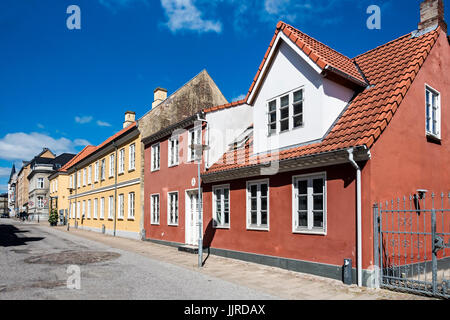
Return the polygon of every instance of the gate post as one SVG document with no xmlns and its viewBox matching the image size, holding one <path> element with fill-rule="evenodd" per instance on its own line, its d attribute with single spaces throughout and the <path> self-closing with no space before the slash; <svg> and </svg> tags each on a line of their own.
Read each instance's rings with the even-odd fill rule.
<svg viewBox="0 0 450 320">
<path fill-rule="evenodd" d="M 432 240 L 432 287 L 433 293 L 436 297 L 437 291 L 437 251 L 438 251 L 436 247 L 436 212 L 434 208 L 431 210 L 431 214 Z"/>
<path fill-rule="evenodd" d="M 374 270 L 374 284 L 373 282 L 374 288 L 380 288 L 380 278 L 379 257 L 379 223 L 378 204 L 374 204 L 373 209 L 373 222 L 374 230 L 373 228 L 374 250 L 374 260 L 373 264 Z"/>
</svg>

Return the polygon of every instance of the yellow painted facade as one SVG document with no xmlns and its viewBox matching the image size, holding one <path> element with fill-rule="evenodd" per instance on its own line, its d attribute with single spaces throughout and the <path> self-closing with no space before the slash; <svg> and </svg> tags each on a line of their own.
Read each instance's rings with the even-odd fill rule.
<svg viewBox="0 0 450 320">
<path fill-rule="evenodd" d="M 132 129 L 106 143 L 99 146 L 96 150 L 73 166 L 68 171 L 70 226 L 100 232 L 129 238 L 140 239 L 141 225 L 141 208 L 140 204 L 141 190 L 140 180 L 141 164 L 141 151 L 140 135 L 137 128 L 134 124 Z"/>
<path fill-rule="evenodd" d="M 59 215 L 61 212 L 67 220 L 68 217 L 69 209 L 69 189 L 68 191 L 69 178 L 66 172 L 62 171 L 58 171 L 57 173 L 53 174 L 49 177 L 49 183 L 50 191 L 49 189 L 50 199 L 50 210 L 56 209 Z"/>
</svg>

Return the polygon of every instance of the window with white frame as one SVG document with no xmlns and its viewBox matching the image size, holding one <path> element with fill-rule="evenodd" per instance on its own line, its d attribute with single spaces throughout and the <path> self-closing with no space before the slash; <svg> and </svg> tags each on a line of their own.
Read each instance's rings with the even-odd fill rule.
<svg viewBox="0 0 450 320">
<path fill-rule="evenodd" d="M 92 166 L 91 164 L 88 168 L 88 184 L 89 186 L 92 182 Z"/>
<path fill-rule="evenodd" d="M 440 94 L 435 90 L 427 86 L 426 89 L 426 134 L 434 137 L 439 138 L 441 137 L 440 131 L 441 129 L 441 109 Z"/>
<path fill-rule="evenodd" d="M 248 182 L 247 185 L 247 228 L 252 229 L 269 229 L 269 184 L 267 180 L 262 181 Z"/>
<path fill-rule="evenodd" d="M 124 194 L 119 194 L 118 199 L 118 219 L 123 219 L 124 217 Z"/>
<path fill-rule="evenodd" d="M 125 149 L 121 149 L 120 151 L 119 149 L 118 166 L 118 173 L 120 174 L 124 173 L 125 153 Z"/>
<path fill-rule="evenodd" d="M 178 165 L 179 161 L 179 137 L 178 136 L 169 138 L 168 143 L 168 163 L 169 167 Z"/>
<path fill-rule="evenodd" d="M 159 194 L 154 194 L 156 195 L 151 195 L 151 224 L 159 224 L 160 222 L 160 198 Z"/>
<path fill-rule="evenodd" d="M 293 181 L 294 195 L 293 216 L 294 232 L 299 232 L 326 233 L 326 178 L 324 173 L 319 175 L 314 175 L 294 177 Z"/>
<path fill-rule="evenodd" d="M 38 196 L 37 199 L 37 207 L 40 209 L 44 208 L 44 198 L 42 196 Z"/>
<path fill-rule="evenodd" d="M 86 202 L 84 199 L 82 202 L 82 217 L 85 218 L 86 216 Z"/>
<path fill-rule="evenodd" d="M 160 143 L 157 143 L 151 147 L 151 171 L 156 171 L 160 169 Z"/>
<path fill-rule="evenodd" d="M 221 186 L 213 187 L 213 208 L 214 226 L 216 227 L 229 228 L 230 224 L 230 189 L 228 185 L 226 186 Z"/>
<path fill-rule="evenodd" d="M 105 180 L 106 161 L 107 160 L 103 159 L 101 161 L 101 180 Z"/>
<path fill-rule="evenodd" d="M 71 217 L 72 219 L 75 218 L 76 211 L 76 207 L 75 207 L 76 205 L 74 201 L 72 204 L 72 208 Z"/>
<path fill-rule="evenodd" d="M 80 202 L 77 202 L 77 203 L 76 218 L 79 219 L 80 217 Z"/>
<path fill-rule="evenodd" d="M 72 175 L 70 175 L 69 180 L 69 187 L 72 188 L 73 188 L 73 179 Z"/>
<path fill-rule="evenodd" d="M 87 213 L 87 219 L 90 219 L 91 217 L 91 200 L 89 200 L 91 199 L 87 200 L 87 211 L 86 209 Z"/>
<path fill-rule="evenodd" d="M 134 219 L 135 215 L 135 194 L 136 193 L 132 192 L 128 194 L 128 219 Z"/>
<path fill-rule="evenodd" d="M 86 186 L 86 182 L 87 170 L 85 167 L 83 170 L 83 186 Z"/>
<path fill-rule="evenodd" d="M 268 113 L 268 135 L 289 131 L 303 126 L 304 122 L 303 112 L 304 106 L 304 94 L 303 89 L 299 89 L 286 94 L 271 100 L 267 103 Z"/>
<path fill-rule="evenodd" d="M 114 198 L 113 196 L 109 196 L 109 202 L 108 219 L 112 220 L 114 217 Z"/>
<path fill-rule="evenodd" d="M 95 182 L 98 182 L 99 180 L 99 161 L 96 161 L 95 165 L 94 176 Z"/>
<path fill-rule="evenodd" d="M 168 193 L 168 225 L 178 225 L 178 192 L 170 192 L 172 193 Z"/>
<path fill-rule="evenodd" d="M 96 198 L 94 199 L 93 208 L 93 218 L 96 219 L 98 218 L 98 198 Z"/>
<path fill-rule="evenodd" d="M 115 164 L 114 163 L 115 159 L 114 154 L 111 154 L 109 158 L 109 178 L 114 177 L 114 168 Z"/>
<path fill-rule="evenodd" d="M 135 169 L 135 150 L 135 144 L 131 144 L 129 147 L 129 171 Z"/>
<path fill-rule="evenodd" d="M 57 193 L 58 189 L 58 180 L 55 180 L 55 190 Z"/>
<path fill-rule="evenodd" d="M 44 189 L 44 178 L 38 178 L 37 181 L 37 188 L 40 189 Z"/>
<path fill-rule="evenodd" d="M 81 186 L 81 171 L 78 171 L 77 174 L 77 188 L 80 188 Z"/>
<path fill-rule="evenodd" d="M 191 149 L 192 144 L 197 145 L 201 144 L 201 132 L 202 134 L 201 128 L 195 128 L 188 131 L 188 151 L 189 149 L 188 156 L 188 161 L 192 161 L 196 160 L 196 158 L 195 149 Z"/>
<path fill-rule="evenodd" d="M 105 198 L 102 197 L 100 200 L 100 219 L 104 219 L 105 211 Z"/>
</svg>

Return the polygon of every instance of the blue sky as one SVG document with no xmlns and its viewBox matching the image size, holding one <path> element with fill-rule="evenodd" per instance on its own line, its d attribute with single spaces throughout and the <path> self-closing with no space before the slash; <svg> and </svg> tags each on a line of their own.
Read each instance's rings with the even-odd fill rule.
<svg viewBox="0 0 450 320">
<path fill-rule="evenodd" d="M 153 89 L 159 86 L 167 88 L 170 94 L 205 68 L 229 101 L 236 100 L 246 93 L 269 44 L 278 21 L 283 20 L 346 55 L 352 57 L 415 30 L 419 21 L 419 0 L 132 0 L 1 0 L 0 6 L 0 109 L 3 115 L 0 119 L 0 191 L 4 193 L 12 164 L 20 169 L 22 160 L 29 160 L 45 146 L 56 153 L 80 151 L 86 144 L 99 144 L 121 128 L 125 110 L 135 111 L 138 119 L 150 109 L 153 98 Z M 381 6 L 381 30 L 370 30 L 366 27 L 367 9 L 371 4 Z M 81 10 L 81 30 L 69 30 L 66 26 L 68 5 L 78 5 Z M 450 10 L 450 1 L 446 1 L 446 13 Z"/>
</svg>

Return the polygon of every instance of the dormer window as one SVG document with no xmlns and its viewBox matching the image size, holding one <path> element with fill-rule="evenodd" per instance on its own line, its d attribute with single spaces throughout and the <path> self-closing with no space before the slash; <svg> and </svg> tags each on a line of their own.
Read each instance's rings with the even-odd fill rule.
<svg viewBox="0 0 450 320">
<path fill-rule="evenodd" d="M 303 126 L 303 89 L 299 89 L 280 96 L 268 102 L 268 134 L 270 135 L 289 131 Z"/>
</svg>

